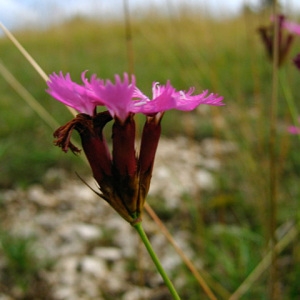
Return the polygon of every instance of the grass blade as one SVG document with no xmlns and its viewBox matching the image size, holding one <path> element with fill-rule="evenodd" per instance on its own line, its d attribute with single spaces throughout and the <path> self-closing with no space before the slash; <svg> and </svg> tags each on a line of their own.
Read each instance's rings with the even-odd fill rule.
<svg viewBox="0 0 300 300">
<path fill-rule="evenodd" d="M 0 62 L 0 73 L 3 77 L 11 86 L 25 101 L 50 127 L 50 128 L 55 129 L 59 127 L 60 125 L 36 99 L 29 93 L 25 87 L 21 85 L 21 84 L 13 75 L 4 65 L 1 59 Z"/>
<path fill-rule="evenodd" d="M 6 27 L 0 22 L 0 26 L 6 35 L 12 42 L 16 47 L 24 56 L 28 61 L 40 75 L 45 81 L 48 81 L 49 79 L 47 75 L 38 64 L 32 57 L 18 41 Z"/>
<path fill-rule="evenodd" d="M 277 255 L 282 251 L 297 237 L 298 233 L 296 226 L 293 226 L 286 234 L 266 255 L 251 273 L 239 287 L 230 297 L 229 300 L 237 300 L 241 298 L 251 287 L 258 279 L 262 274 L 262 273 L 266 271 L 272 263 L 274 254 Z"/>
</svg>

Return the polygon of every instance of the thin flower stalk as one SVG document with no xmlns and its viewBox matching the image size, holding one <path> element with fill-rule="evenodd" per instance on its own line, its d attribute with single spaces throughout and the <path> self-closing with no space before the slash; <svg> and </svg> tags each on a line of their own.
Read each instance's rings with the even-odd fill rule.
<svg viewBox="0 0 300 300">
<path fill-rule="evenodd" d="M 136 223 L 134 226 L 145 246 L 152 260 L 158 271 L 162 277 L 171 294 L 172 295 L 174 300 L 180 300 L 180 298 L 177 292 L 169 278 L 161 264 L 154 250 L 153 249 L 151 244 L 143 228 L 141 223 Z"/>
</svg>

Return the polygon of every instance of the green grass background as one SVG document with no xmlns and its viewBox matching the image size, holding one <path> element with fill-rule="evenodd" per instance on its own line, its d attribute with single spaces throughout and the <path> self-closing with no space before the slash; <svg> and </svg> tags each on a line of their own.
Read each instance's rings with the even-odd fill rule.
<svg viewBox="0 0 300 300">
<path fill-rule="evenodd" d="M 134 64 L 134 70 L 139 88 L 150 95 L 152 81 L 164 83 L 169 79 L 176 88 L 185 90 L 194 85 L 198 93 L 206 89 L 224 96 L 225 107 L 213 107 L 200 114 L 195 113 L 167 112 L 163 120 L 163 135 L 170 137 L 184 135 L 196 142 L 208 137 L 213 137 L 234 142 L 238 148 L 238 152 L 221 158 L 223 166 L 216 176 L 219 185 L 217 190 L 199 195 L 199 199 L 190 199 L 190 195 L 182 195 L 182 206 L 177 209 L 185 216 L 180 224 L 198 236 L 193 245 L 203 259 L 205 269 L 229 291 L 233 292 L 260 261 L 268 249 L 268 235 L 269 211 L 268 205 L 269 173 L 269 130 L 272 88 L 272 67 L 257 33 L 257 27 L 269 24 L 269 12 L 257 14 L 248 12 L 238 17 L 221 20 L 206 18 L 198 11 L 184 11 L 178 16 L 159 16 L 152 13 L 131 20 Z M 70 72 L 73 79 L 79 82 L 82 71 L 88 70 L 90 74 L 97 73 L 99 77 L 113 79 L 114 74 L 121 74 L 129 69 L 124 23 L 120 21 L 102 22 L 77 18 L 66 23 L 43 31 L 26 30 L 15 33 L 16 37 L 47 73 L 58 72 Z M 30 184 L 42 182 L 45 172 L 51 167 L 60 167 L 72 172 L 78 171 L 90 173 L 85 164 L 72 154 L 65 154 L 53 145 L 52 131 L 5 81 L 0 79 L 0 188 L 25 187 Z M 277 227 L 289 221 L 294 222 L 298 229 L 300 187 L 299 182 L 300 162 L 298 137 L 287 134 L 287 126 L 293 123 L 282 86 L 288 91 L 299 110 L 299 92 L 300 74 L 290 61 L 300 50 L 300 36 L 295 41 L 286 62 L 279 72 L 281 83 L 278 87 L 278 97 L 276 150 L 278 174 L 277 190 L 278 204 Z M 62 104 L 54 100 L 45 92 L 46 84 L 6 37 L 0 38 L 0 57 L 6 66 L 27 89 L 62 125 L 72 118 Z M 279 257 L 280 274 L 278 280 L 282 288 L 282 299 L 298 299 L 300 292 L 297 278 L 300 273 L 299 241 L 289 245 Z M 267 288 L 268 274 L 264 273 L 243 299 L 267 299 Z M 201 291 L 192 276 L 189 281 L 190 287 L 182 299 L 197 299 Z M 162 214 L 164 209 L 154 203 L 154 208 Z M 171 222 L 172 217 L 168 216 L 165 222 Z"/>
</svg>

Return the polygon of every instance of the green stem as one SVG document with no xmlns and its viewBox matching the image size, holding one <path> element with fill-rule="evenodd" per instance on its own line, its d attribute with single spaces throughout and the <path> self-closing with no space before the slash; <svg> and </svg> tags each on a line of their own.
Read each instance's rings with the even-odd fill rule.
<svg viewBox="0 0 300 300">
<path fill-rule="evenodd" d="M 171 294 L 175 300 L 180 300 L 180 298 L 178 294 L 168 276 L 162 266 L 145 232 L 142 226 L 141 222 L 134 224 L 133 226 L 137 231 L 140 236 L 142 241 L 144 244 L 156 267 L 158 271 L 162 277 Z"/>
</svg>

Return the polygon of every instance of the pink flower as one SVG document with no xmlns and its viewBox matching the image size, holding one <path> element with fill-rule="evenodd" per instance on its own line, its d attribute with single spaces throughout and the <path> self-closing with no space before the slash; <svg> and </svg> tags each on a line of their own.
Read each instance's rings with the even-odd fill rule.
<svg viewBox="0 0 300 300">
<path fill-rule="evenodd" d="M 218 106 L 225 105 L 222 103 L 223 97 L 219 96 L 215 94 L 209 94 L 207 97 L 208 91 L 204 91 L 201 93 L 196 95 L 192 95 L 194 92 L 194 88 L 190 88 L 187 92 L 183 91 L 176 91 L 171 85 L 169 80 L 166 85 L 159 85 L 156 81 L 152 86 L 152 92 L 153 96 L 151 100 L 144 95 L 141 91 L 136 88 L 134 95 L 139 101 L 135 106 L 135 112 L 139 112 L 147 115 L 151 115 L 164 112 L 168 110 L 175 109 L 185 111 L 190 111 L 194 109 L 201 104 L 204 104 Z"/>
<path fill-rule="evenodd" d="M 287 30 L 291 33 L 298 35 L 300 35 L 300 26 L 298 23 L 286 20 L 285 16 L 281 14 L 280 14 L 276 16 L 271 16 L 271 20 L 273 23 L 276 19 L 279 23 L 279 29 L 280 31 L 282 27 L 283 28 Z"/>
<path fill-rule="evenodd" d="M 300 35 L 300 25 L 294 22 L 288 21 L 284 19 L 282 22 L 282 27 L 289 31 L 291 33 L 298 35 Z"/>
<path fill-rule="evenodd" d="M 106 106 L 112 117 L 118 117 L 121 121 L 125 121 L 130 112 L 132 112 L 134 104 L 132 100 L 135 87 L 135 77 L 132 75 L 130 84 L 128 76 L 125 72 L 124 77 L 123 83 L 119 75 L 115 75 L 115 85 L 109 79 L 104 83 L 100 80 L 95 77 L 91 78 L 91 83 L 89 87 L 93 90 L 95 94 L 103 104 Z"/>
<path fill-rule="evenodd" d="M 288 132 L 292 134 L 296 134 L 294 135 L 300 134 L 300 127 L 294 126 L 289 126 L 288 128 Z M 300 118 L 299 116 L 298 121 L 300 124 Z"/>
<path fill-rule="evenodd" d="M 288 128 L 288 132 L 292 134 L 300 134 L 300 127 L 293 126 L 289 126 Z"/>
<path fill-rule="evenodd" d="M 106 106 L 109 112 L 113 118 L 117 118 L 124 121 L 131 112 L 135 111 L 134 106 L 137 103 L 132 100 L 135 87 L 135 77 L 132 75 L 130 84 L 128 74 L 125 73 L 123 83 L 119 75 L 115 75 L 115 84 L 108 80 L 105 81 L 96 77 L 96 74 L 92 75 L 90 81 L 85 78 L 86 70 L 81 76 L 83 84 L 79 85 L 71 80 L 70 74 L 67 73 L 65 77 L 63 75 L 61 71 L 58 75 L 54 73 L 48 77 L 51 79 L 47 82 L 48 86 L 48 93 L 62 103 L 75 109 L 80 113 L 84 113 L 92 116 L 96 107 L 99 106 Z"/>
<path fill-rule="evenodd" d="M 85 85 L 80 85 L 72 81 L 69 73 L 64 77 L 61 71 L 58 75 L 54 73 L 49 76 L 49 81 L 47 82 L 48 88 L 47 92 L 53 97 L 64 104 L 77 110 L 78 112 L 87 114 L 92 115 L 96 105 L 101 105 L 101 103 L 95 95 L 94 91 L 91 90 L 85 77 L 85 72 L 83 72 L 81 77 Z"/>
<path fill-rule="evenodd" d="M 85 72 L 83 72 L 81 77 L 84 85 L 80 85 L 72 81 L 69 73 L 64 77 L 61 71 L 59 75 L 55 74 L 50 75 L 47 92 L 52 96 L 61 102 L 77 110 L 78 112 L 92 115 L 96 106 L 106 106 L 112 117 L 117 118 L 124 122 L 130 113 L 142 113 L 147 115 L 151 115 L 164 112 L 171 109 L 175 109 L 185 111 L 189 111 L 194 109 L 201 104 L 204 104 L 217 106 L 224 105 L 222 102 L 223 98 L 215 94 L 210 94 L 206 91 L 196 95 L 192 95 L 194 92 L 194 88 L 190 88 L 187 92 L 183 91 L 176 91 L 168 81 L 166 85 L 159 85 L 156 81 L 152 86 L 152 101 L 135 86 L 135 77 L 131 76 L 131 84 L 129 81 L 129 77 L 125 72 L 123 83 L 119 75 L 115 75 L 115 84 L 109 80 L 105 81 L 97 78 L 96 75 L 92 75 L 90 82 L 85 78 Z"/>
<path fill-rule="evenodd" d="M 172 109 L 187 111 L 194 110 L 199 104 L 222 105 L 223 97 L 208 93 L 207 91 L 194 95 L 194 88 L 190 88 L 187 92 L 175 90 L 168 81 L 166 85 L 152 84 L 152 100 L 145 96 L 135 85 L 135 77 L 131 76 L 131 83 L 128 76 L 125 72 L 123 82 L 119 75 L 115 75 L 115 83 L 99 79 L 93 74 L 89 80 L 85 78 L 85 71 L 81 76 L 83 85 L 72 82 L 69 73 L 64 77 L 62 73 L 50 75 L 47 92 L 59 101 L 76 109 L 79 113 L 75 118 L 59 128 L 54 132 L 55 144 L 60 147 L 66 152 L 70 149 L 75 153 L 81 151 L 71 143 L 71 137 L 73 130 L 78 131 L 81 139 L 82 147 L 91 167 L 93 175 L 99 186 L 100 191 L 98 195 L 108 202 L 125 220 L 132 224 L 140 221 L 143 207 L 150 185 L 155 155 L 161 132 L 161 119 L 165 111 Z M 140 150 L 136 152 L 135 145 L 135 125 L 134 116 L 137 112 L 147 115 L 141 137 Z M 109 150 L 103 131 L 106 124 L 114 119 L 112 127 L 112 151 Z M 97 113 L 97 106 L 105 106 L 108 111 Z"/>
</svg>

